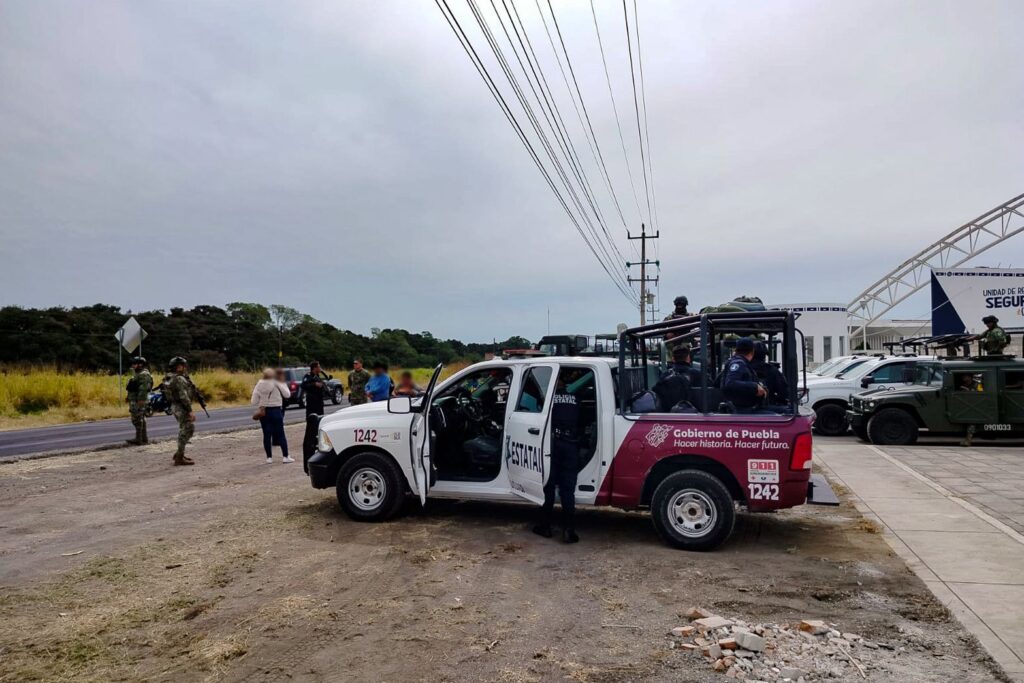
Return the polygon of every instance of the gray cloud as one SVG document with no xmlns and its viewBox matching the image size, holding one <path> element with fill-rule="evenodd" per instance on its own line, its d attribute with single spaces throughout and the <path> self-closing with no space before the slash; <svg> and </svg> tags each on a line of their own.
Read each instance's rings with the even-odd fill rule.
<svg viewBox="0 0 1024 683">
<path fill-rule="evenodd" d="M 556 328 L 607 331 L 636 317 L 577 237 L 432 3 L 395 1 L 379 3 L 8 2 L 0 10 L 0 304 L 75 305 L 103 301 L 138 309 L 245 300 L 287 303 L 343 327 L 398 326 L 473 339 L 543 333 L 548 306 Z M 661 229 L 662 295 L 686 292 L 694 303 L 715 303 L 743 292 L 771 300 L 846 300 L 897 263 L 961 223 L 1024 190 L 1024 50 L 1018 36 L 1024 13 L 1019 3 L 642 3 L 640 8 L 652 152 Z M 639 222 L 625 170 L 586 2 L 558 2 L 556 9 L 624 211 L 631 225 Z M 639 171 L 620 6 L 597 3 L 635 175 Z M 558 96 L 564 94 L 532 2 L 518 3 Z M 979 262 L 1024 265 L 1021 246 L 1010 241 Z M 576 141 L 596 189 L 600 184 L 581 135 Z M 576 125 L 567 99 L 562 112 Z"/>
</svg>

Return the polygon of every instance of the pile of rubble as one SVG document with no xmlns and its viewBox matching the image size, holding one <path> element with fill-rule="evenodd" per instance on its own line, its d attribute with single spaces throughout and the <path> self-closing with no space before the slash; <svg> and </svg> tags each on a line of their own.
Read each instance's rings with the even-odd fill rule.
<svg viewBox="0 0 1024 683">
<path fill-rule="evenodd" d="M 817 620 L 805 620 L 795 624 L 757 624 L 719 616 L 696 606 L 685 613 L 691 623 L 671 629 L 669 648 L 700 652 L 712 668 L 728 677 L 748 681 L 787 681 L 801 683 L 852 674 L 864 678 L 869 665 L 861 661 L 864 652 L 881 648 L 890 649 L 890 645 L 868 641 L 857 634 L 840 632 L 833 626 Z"/>
</svg>

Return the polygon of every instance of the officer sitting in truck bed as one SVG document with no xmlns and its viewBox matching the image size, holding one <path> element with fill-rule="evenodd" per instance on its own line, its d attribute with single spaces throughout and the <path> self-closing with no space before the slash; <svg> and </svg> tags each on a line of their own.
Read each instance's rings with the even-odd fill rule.
<svg viewBox="0 0 1024 683">
<path fill-rule="evenodd" d="M 727 361 L 724 375 L 722 379 L 722 392 L 727 401 L 731 402 L 738 412 L 745 413 L 752 413 L 757 411 L 767 394 L 765 387 L 758 382 L 757 376 L 750 364 L 754 354 L 754 341 L 748 337 L 742 337 L 736 341 L 734 355 Z"/>
</svg>

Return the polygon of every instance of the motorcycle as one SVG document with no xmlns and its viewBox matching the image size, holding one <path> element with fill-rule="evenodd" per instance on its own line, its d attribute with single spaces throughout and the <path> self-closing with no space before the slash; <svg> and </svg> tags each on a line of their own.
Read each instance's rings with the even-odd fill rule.
<svg viewBox="0 0 1024 683">
<path fill-rule="evenodd" d="M 162 412 L 168 415 L 172 414 L 171 406 L 169 402 L 162 392 L 158 391 L 151 391 L 149 395 L 146 412 L 147 417 L 151 416 L 156 413 Z"/>
</svg>

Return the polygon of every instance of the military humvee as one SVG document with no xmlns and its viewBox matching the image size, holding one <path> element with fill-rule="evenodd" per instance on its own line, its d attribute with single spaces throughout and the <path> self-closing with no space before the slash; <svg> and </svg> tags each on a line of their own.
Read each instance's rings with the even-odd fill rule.
<svg viewBox="0 0 1024 683">
<path fill-rule="evenodd" d="M 1024 438 L 1024 361 L 1010 356 L 984 356 L 980 357 L 915 362 L 907 368 L 905 380 L 912 384 L 880 392 L 863 392 L 852 396 L 847 416 L 854 433 L 863 440 L 882 445 L 906 445 L 916 442 L 920 429 L 931 435 L 961 435 L 969 446 L 973 437 L 1001 437 Z"/>
</svg>

